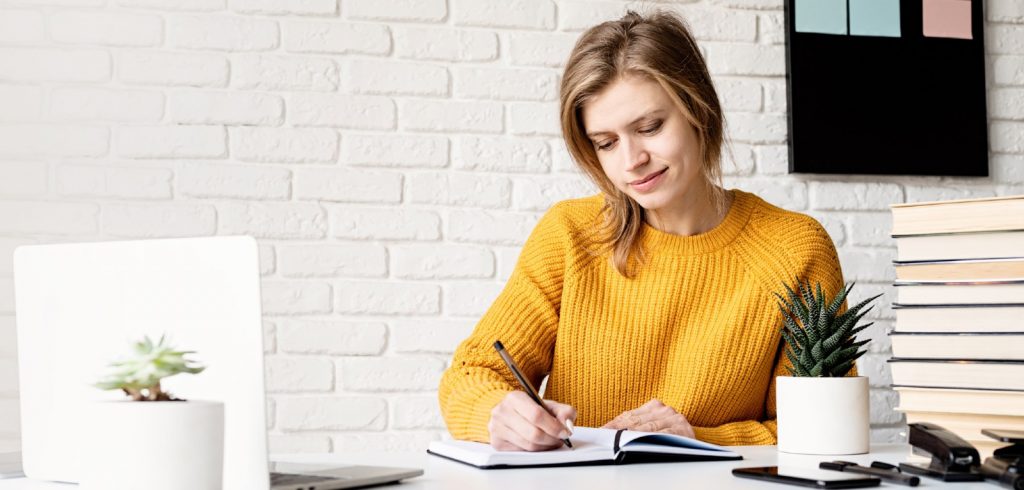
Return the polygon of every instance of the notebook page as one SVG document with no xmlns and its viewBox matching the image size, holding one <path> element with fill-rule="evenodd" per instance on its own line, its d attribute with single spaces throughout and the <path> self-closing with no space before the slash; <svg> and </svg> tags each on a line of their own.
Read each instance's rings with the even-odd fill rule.
<svg viewBox="0 0 1024 490">
<path fill-rule="evenodd" d="M 683 436 L 673 434 L 632 431 L 626 430 L 620 438 L 620 447 L 622 451 L 636 451 L 662 453 L 716 456 L 729 457 L 739 455 L 723 447 Z"/>
<path fill-rule="evenodd" d="M 430 452 L 478 466 L 487 466 L 506 465 L 511 466 L 550 465 L 590 461 L 610 460 L 614 458 L 611 446 L 615 431 L 577 427 L 571 439 L 573 449 L 561 446 L 557 449 L 537 452 L 519 451 L 497 451 L 488 444 L 457 440 L 434 441 L 429 446 Z"/>
</svg>

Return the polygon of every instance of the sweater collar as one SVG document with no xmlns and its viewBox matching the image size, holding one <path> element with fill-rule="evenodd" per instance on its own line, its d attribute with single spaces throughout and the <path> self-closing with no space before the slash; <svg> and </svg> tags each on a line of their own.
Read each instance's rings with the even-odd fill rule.
<svg viewBox="0 0 1024 490">
<path fill-rule="evenodd" d="M 653 255 L 696 255 L 708 253 L 721 249 L 733 241 L 741 232 L 749 220 L 755 203 L 755 197 L 748 193 L 735 189 L 729 191 L 733 198 L 730 208 L 722 222 L 712 229 L 704 233 L 690 236 L 682 236 L 660 231 L 645 222 L 642 226 L 640 241 L 641 246 Z"/>
</svg>

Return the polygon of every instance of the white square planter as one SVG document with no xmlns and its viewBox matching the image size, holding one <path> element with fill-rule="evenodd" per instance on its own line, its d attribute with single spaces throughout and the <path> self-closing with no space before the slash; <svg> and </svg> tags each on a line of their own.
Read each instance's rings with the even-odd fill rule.
<svg viewBox="0 0 1024 490">
<path fill-rule="evenodd" d="M 870 427 L 868 379 L 864 377 L 823 378 L 778 376 L 776 380 L 776 394 L 778 450 L 787 453 L 826 455 L 861 454 L 869 452 Z"/>
<path fill-rule="evenodd" d="M 223 478 L 224 431 L 224 405 L 220 402 L 198 401 L 114 401 L 87 404 L 83 420 L 88 424 L 82 444 L 82 472 L 79 486 L 84 490 L 135 490 L 143 488 L 151 490 L 221 490 Z"/>
</svg>

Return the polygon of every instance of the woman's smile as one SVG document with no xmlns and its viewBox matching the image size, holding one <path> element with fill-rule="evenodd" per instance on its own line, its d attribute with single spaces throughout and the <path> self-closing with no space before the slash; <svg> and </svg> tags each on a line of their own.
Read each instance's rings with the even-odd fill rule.
<svg viewBox="0 0 1024 490">
<path fill-rule="evenodd" d="M 641 193 L 646 193 L 652 191 L 663 179 L 663 175 L 667 172 L 668 168 L 666 168 L 638 180 L 631 182 L 630 185 L 637 191 Z"/>
</svg>

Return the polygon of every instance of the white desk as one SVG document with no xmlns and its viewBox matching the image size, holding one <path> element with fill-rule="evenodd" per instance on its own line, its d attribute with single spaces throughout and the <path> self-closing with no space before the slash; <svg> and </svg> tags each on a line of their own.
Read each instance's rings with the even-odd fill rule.
<svg viewBox="0 0 1024 490">
<path fill-rule="evenodd" d="M 313 455 L 283 455 L 272 459 L 309 463 L 332 462 L 389 466 L 403 466 L 423 468 L 426 474 L 406 481 L 399 486 L 378 487 L 401 489 L 497 489 L 520 490 L 556 489 L 565 490 L 580 489 L 593 490 L 616 489 L 711 489 L 718 490 L 749 489 L 780 490 L 799 487 L 736 478 L 729 473 L 733 467 L 777 465 L 816 468 L 819 461 L 837 459 L 853 461 L 866 465 L 875 460 L 896 463 L 905 460 L 909 452 L 907 445 L 878 445 L 872 447 L 872 453 L 858 456 L 826 457 L 779 454 L 774 446 L 747 446 L 731 448 L 745 457 L 742 461 L 640 464 L 635 465 L 493 470 L 482 470 L 422 453 L 356 453 Z M 32 481 L 24 479 L 0 480 L 0 490 L 73 490 L 74 485 Z M 995 490 L 1002 488 L 992 483 L 945 483 L 923 477 L 919 488 L 947 487 L 962 490 Z M 881 488 L 911 488 L 884 483 Z"/>
</svg>

